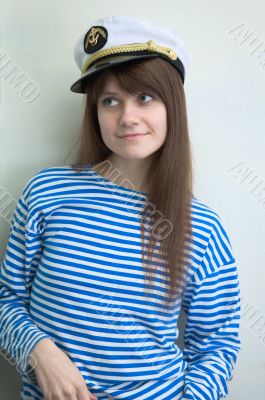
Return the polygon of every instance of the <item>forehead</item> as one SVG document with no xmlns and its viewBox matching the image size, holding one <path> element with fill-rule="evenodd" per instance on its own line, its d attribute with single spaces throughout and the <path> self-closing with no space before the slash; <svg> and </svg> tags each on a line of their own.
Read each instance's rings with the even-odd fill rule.
<svg viewBox="0 0 265 400">
<path fill-rule="evenodd" d="M 107 91 L 112 92 L 119 91 L 123 92 L 124 91 L 120 86 L 118 83 L 117 79 L 112 75 L 108 75 L 105 79 L 104 86 L 103 84 L 102 91 Z"/>
<path fill-rule="evenodd" d="M 101 97 L 105 95 L 112 95 L 129 96 L 135 97 L 136 96 L 143 91 L 148 90 L 149 94 L 153 94 L 160 98 L 160 93 L 154 88 L 152 84 L 146 76 L 142 76 L 138 77 L 137 74 L 118 75 L 118 80 L 113 72 L 108 71 L 108 72 L 103 78 L 97 92 L 97 98 Z M 118 82 L 121 80 L 121 83 Z"/>
</svg>

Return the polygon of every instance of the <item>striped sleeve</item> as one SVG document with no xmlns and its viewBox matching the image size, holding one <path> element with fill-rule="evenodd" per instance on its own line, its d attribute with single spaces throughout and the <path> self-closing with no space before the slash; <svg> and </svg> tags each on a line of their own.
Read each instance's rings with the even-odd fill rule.
<svg viewBox="0 0 265 400">
<path fill-rule="evenodd" d="M 30 352 L 39 341 L 44 338 L 51 338 L 38 329 L 31 319 L 29 313 L 29 305 L 31 285 L 34 278 L 35 272 L 41 252 L 41 238 L 38 232 L 36 220 L 30 217 L 27 202 L 30 190 L 31 179 L 24 189 L 17 203 L 11 224 L 5 256 L 1 265 L 0 276 L 0 341 L 1 353 L 6 355 L 14 361 L 18 370 L 25 374 L 30 373 L 28 364 Z"/>
<path fill-rule="evenodd" d="M 199 266 L 192 275 L 190 282 L 186 289 L 183 299 L 183 308 L 187 316 L 187 320 L 184 335 L 184 358 L 188 363 L 188 368 L 186 373 L 183 400 L 216 400 L 228 396 L 228 381 L 232 379 L 233 371 L 241 345 L 239 337 L 240 303 L 240 293 L 236 263 L 232 253 L 231 245 L 220 219 L 217 219 L 217 223 L 213 225 L 206 251 Z"/>
</svg>

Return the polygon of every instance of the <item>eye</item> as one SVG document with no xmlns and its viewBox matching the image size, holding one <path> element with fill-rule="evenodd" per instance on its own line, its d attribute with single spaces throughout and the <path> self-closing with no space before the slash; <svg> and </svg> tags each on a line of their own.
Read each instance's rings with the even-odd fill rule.
<svg viewBox="0 0 265 400">
<path fill-rule="evenodd" d="M 114 100 L 114 102 L 118 100 L 113 97 L 109 97 L 107 98 L 106 98 L 102 100 L 102 104 L 106 106 L 110 106 L 114 105 L 110 103 Z"/>
<path fill-rule="evenodd" d="M 154 99 L 154 96 L 146 93 L 141 93 L 139 96 L 142 100 L 144 97 L 151 98 L 151 100 Z M 150 101 L 150 99 L 146 101 L 143 102 L 145 103 Z"/>
</svg>

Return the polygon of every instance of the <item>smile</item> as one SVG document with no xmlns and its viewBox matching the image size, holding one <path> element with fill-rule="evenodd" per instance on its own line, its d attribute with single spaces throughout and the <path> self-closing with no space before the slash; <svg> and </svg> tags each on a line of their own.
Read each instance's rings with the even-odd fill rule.
<svg viewBox="0 0 265 400">
<path fill-rule="evenodd" d="M 148 135 L 146 134 L 131 134 L 133 135 L 129 135 L 127 136 L 121 137 L 121 139 L 125 139 L 130 140 L 137 139 L 141 137 Z"/>
</svg>

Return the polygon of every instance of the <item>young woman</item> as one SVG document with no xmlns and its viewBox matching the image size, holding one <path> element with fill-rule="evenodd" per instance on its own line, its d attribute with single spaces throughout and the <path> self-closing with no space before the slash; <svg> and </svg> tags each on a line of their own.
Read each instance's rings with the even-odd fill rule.
<svg viewBox="0 0 265 400">
<path fill-rule="evenodd" d="M 214 210 L 194 196 L 192 185 L 192 165 L 184 91 L 184 83 L 190 59 L 184 43 L 176 32 L 130 17 L 117 16 L 94 21 L 78 41 L 75 50 L 75 59 L 83 74 L 72 86 L 71 91 L 86 94 L 86 105 L 76 162 L 71 165 L 42 169 L 30 179 L 20 196 L 14 216 L 0 275 L 1 345 L 15 361 L 23 379 L 21 399 L 74 400 L 102 399 L 151 400 L 203 399 L 214 400 L 226 397 L 240 346 L 238 333 L 240 304 L 237 268 L 230 241 L 221 218 Z M 176 342 L 178 335 L 177 323 L 181 307 L 186 314 L 183 350 Z"/>
</svg>

